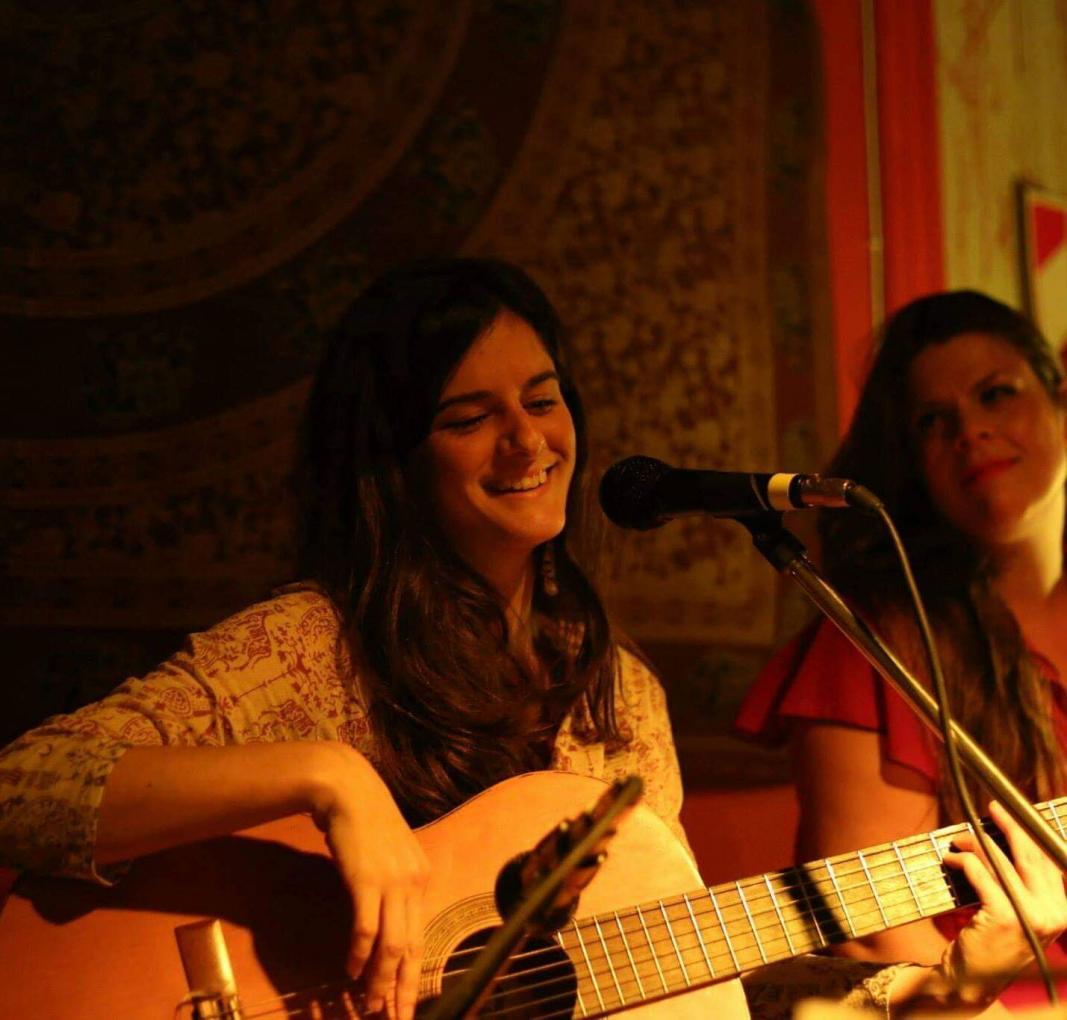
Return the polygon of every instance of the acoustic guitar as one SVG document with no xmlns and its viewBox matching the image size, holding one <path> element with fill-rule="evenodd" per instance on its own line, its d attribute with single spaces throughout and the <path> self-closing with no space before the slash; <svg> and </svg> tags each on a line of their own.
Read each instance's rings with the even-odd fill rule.
<svg viewBox="0 0 1067 1020">
<path fill-rule="evenodd" d="M 342 977 L 352 918 L 349 897 L 310 818 L 299 816 L 142 858 L 113 889 L 71 880 L 24 877 L 14 888 L 0 917 L 0 1015 L 65 1020 L 164 1020 L 193 1011 L 175 940 L 176 927 L 216 917 L 228 948 L 245 1020 L 273 1017 L 360 1017 L 359 988 Z M 550 937 L 528 941 L 496 983 L 482 1015 L 510 1020 L 600 1016 L 628 1010 L 650 1017 L 685 1018 L 742 1008 L 740 986 L 725 979 L 779 960 L 976 902 L 973 891 L 941 861 L 962 825 L 707 889 L 685 850 L 654 812 L 638 804 L 610 845 L 607 860 L 582 894 L 578 914 Z M 529 849 L 560 821 L 591 806 L 605 788 L 597 779 L 549 771 L 520 776 L 493 787 L 417 833 L 433 868 L 425 903 L 425 953 L 419 1003 L 430 1003 L 455 979 L 499 922 L 492 893 L 498 871 L 514 856 Z M 1065 798 L 1039 808 L 1061 835 Z"/>
</svg>

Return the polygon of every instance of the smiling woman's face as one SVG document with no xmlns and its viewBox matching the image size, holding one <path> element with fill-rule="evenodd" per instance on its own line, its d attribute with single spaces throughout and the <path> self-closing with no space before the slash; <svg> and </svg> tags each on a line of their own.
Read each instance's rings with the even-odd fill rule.
<svg viewBox="0 0 1067 1020">
<path fill-rule="evenodd" d="M 926 347 L 913 359 L 909 371 L 910 419 L 914 443 L 931 500 L 947 521 L 984 547 L 1019 541 L 1040 527 L 1062 532 L 1064 489 L 1067 466 L 1064 411 L 1043 386 L 1021 352 L 1005 340 L 987 333 L 965 333 Z"/>
<path fill-rule="evenodd" d="M 524 320 L 504 310 L 472 344 L 445 383 L 424 449 L 430 499 L 443 531 L 459 554 L 475 569 L 484 568 L 497 556 L 529 555 L 535 547 L 559 534 L 565 523 L 567 497 L 575 466 L 576 438 L 572 417 L 562 397 L 554 363 L 534 330 Z"/>
</svg>

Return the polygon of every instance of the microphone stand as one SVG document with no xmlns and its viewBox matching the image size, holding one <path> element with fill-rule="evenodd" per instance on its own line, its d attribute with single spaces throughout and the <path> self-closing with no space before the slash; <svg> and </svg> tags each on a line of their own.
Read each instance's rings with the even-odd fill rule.
<svg viewBox="0 0 1067 1020">
<path fill-rule="evenodd" d="M 839 594 L 808 559 L 804 545 L 783 525 L 781 513 L 768 512 L 733 518 L 751 532 L 754 545 L 775 569 L 791 577 L 821 612 L 832 621 L 867 660 L 907 702 L 925 725 L 941 739 L 938 703 L 865 622 L 852 611 Z M 956 738 L 960 758 L 973 774 L 990 790 L 1020 824 L 1063 870 L 1067 873 L 1067 844 L 1054 832 L 1037 811 L 970 735 L 953 721 L 949 724 Z"/>
</svg>

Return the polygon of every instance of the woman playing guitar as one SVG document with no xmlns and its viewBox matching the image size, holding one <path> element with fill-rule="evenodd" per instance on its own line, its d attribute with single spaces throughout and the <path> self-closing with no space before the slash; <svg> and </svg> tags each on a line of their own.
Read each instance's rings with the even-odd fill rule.
<svg viewBox="0 0 1067 1020">
<path fill-rule="evenodd" d="M 70 716 L 54 718 L 9 746 L 0 758 L 0 862 L 16 867 L 112 881 L 131 857 L 306 812 L 322 830 L 355 906 L 348 971 L 364 980 L 367 1009 L 402 1018 L 413 1016 L 421 961 L 428 862 L 411 827 L 432 820 L 503 779 L 538 769 L 559 769 L 608 779 L 635 772 L 644 780 L 647 802 L 684 842 L 678 821 L 681 787 L 662 690 L 643 662 L 613 638 L 602 603 L 575 558 L 581 539 L 585 426 L 556 315 L 542 292 L 517 268 L 491 260 L 457 259 L 410 264 L 387 273 L 366 289 L 334 331 L 307 405 L 297 477 L 302 506 L 301 583 L 201 634 L 155 671 Z M 958 1007 L 986 1004 L 1027 957 L 1008 908 L 965 839 L 947 863 L 966 872 L 985 905 L 939 966 L 915 969 L 884 993 L 888 999 Z M 1007 819 L 1002 819 L 1018 862 L 1015 876 L 1041 936 L 1051 940 L 1067 923 L 1061 878 Z M 724 1017 L 745 1017 L 746 1005 L 736 980 L 715 986 Z"/>
</svg>

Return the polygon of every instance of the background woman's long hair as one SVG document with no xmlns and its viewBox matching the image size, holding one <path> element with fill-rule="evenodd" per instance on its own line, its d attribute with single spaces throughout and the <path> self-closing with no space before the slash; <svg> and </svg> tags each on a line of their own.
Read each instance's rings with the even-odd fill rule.
<svg viewBox="0 0 1067 1020">
<path fill-rule="evenodd" d="M 303 575 L 321 585 L 340 610 L 347 647 L 377 742 L 377 767 L 410 821 L 417 824 L 437 816 L 498 780 L 548 763 L 552 736 L 566 711 L 584 700 L 584 737 L 618 740 L 613 701 L 616 657 L 603 605 L 573 556 L 574 537 L 583 527 L 582 483 L 587 451 L 584 415 L 565 360 L 561 324 L 543 292 L 519 269 L 490 259 L 450 259 L 416 262 L 385 273 L 358 298 L 334 332 L 307 404 L 297 476 L 302 510 L 300 555 Z M 508 624 L 501 598 L 451 550 L 419 489 L 418 448 L 428 434 L 444 382 L 470 346 L 505 308 L 533 327 L 554 361 L 577 434 L 577 455 L 564 532 L 552 541 L 560 594 L 549 599 L 538 584 L 534 612 L 551 623 L 536 632 L 535 648 L 548 680 L 508 649 Z"/>
<path fill-rule="evenodd" d="M 960 291 L 926 296 L 902 308 L 888 320 L 849 430 L 826 473 L 859 480 L 883 498 L 902 535 L 931 616 L 955 716 L 1017 783 L 1033 796 L 1045 798 L 1064 792 L 1062 753 L 1053 730 L 1051 692 L 1025 646 L 1017 621 L 992 589 L 989 563 L 978 548 L 941 518 L 927 492 L 917 453 L 910 438 L 908 378 L 911 361 L 925 348 L 964 333 L 989 333 L 1013 345 L 1025 358 L 1053 402 L 1061 402 L 1062 369 L 1046 341 L 1028 320 L 1003 304 L 975 291 Z M 820 522 L 823 561 L 830 576 L 892 641 L 903 642 L 900 653 L 920 676 L 927 672 L 901 577 L 885 533 L 874 519 L 852 514 L 825 514 Z M 942 759 L 939 796 L 946 819 L 959 818 L 959 807 Z M 986 794 L 974 787 L 978 804 Z"/>
</svg>

